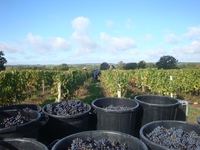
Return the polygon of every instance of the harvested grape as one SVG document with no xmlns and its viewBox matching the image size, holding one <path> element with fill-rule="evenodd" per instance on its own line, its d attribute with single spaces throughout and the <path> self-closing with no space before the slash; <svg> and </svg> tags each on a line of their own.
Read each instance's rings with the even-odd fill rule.
<svg viewBox="0 0 200 150">
<path fill-rule="evenodd" d="M 7 118 L 3 119 L 3 122 L 0 123 L 0 127 L 3 128 L 15 126 L 18 126 L 31 121 L 34 120 L 29 117 L 26 117 L 21 115 L 20 111 L 19 110 L 17 115 L 13 117 L 14 116 Z"/>
<path fill-rule="evenodd" d="M 68 148 L 68 150 L 132 150 L 128 148 L 127 143 L 122 143 L 122 144 L 118 142 L 114 141 L 110 141 L 106 139 L 95 140 L 91 138 L 89 138 L 86 140 L 84 140 L 80 138 L 77 138 L 73 140 L 71 144 L 71 147 Z"/>
<path fill-rule="evenodd" d="M 114 105 L 110 105 L 106 107 L 102 107 L 105 109 L 110 110 L 119 110 L 120 111 L 133 109 L 130 107 L 117 105 L 116 106 Z"/>
<path fill-rule="evenodd" d="M 64 101 L 60 103 L 58 103 L 55 105 L 51 104 L 47 104 L 46 107 L 46 112 L 53 115 L 63 116 L 67 116 L 81 114 L 85 112 L 87 112 L 87 105 L 80 100 L 67 100 L 69 101 Z"/>
<path fill-rule="evenodd" d="M 21 110 L 26 111 L 30 111 L 34 109 L 27 107 L 26 107 Z"/>
<path fill-rule="evenodd" d="M 193 131 L 189 132 L 187 132 L 182 129 L 177 129 L 174 127 L 168 129 L 162 126 L 157 126 L 153 131 L 146 135 L 147 138 L 151 141 L 157 144 L 171 149 L 184 150 L 199 150 L 200 148 L 200 137 L 197 133 Z"/>
</svg>

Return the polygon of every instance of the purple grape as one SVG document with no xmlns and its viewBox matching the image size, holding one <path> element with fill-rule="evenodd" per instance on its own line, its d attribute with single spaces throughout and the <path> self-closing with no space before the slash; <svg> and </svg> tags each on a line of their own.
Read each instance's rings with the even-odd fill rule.
<svg viewBox="0 0 200 150">
<path fill-rule="evenodd" d="M 85 112 L 87 112 L 87 105 L 80 100 L 67 100 L 69 101 L 64 101 L 55 105 L 51 104 L 46 105 L 46 112 L 53 115 L 63 116 L 67 116 L 81 114 Z"/>
<path fill-rule="evenodd" d="M 13 117 L 13 116 L 8 118 L 2 119 L 4 120 L 0 123 L 0 127 L 3 128 L 5 128 L 14 126 L 18 126 L 31 121 L 34 120 L 29 117 L 26 117 L 21 115 L 20 111 L 19 110 L 17 115 Z"/>
<path fill-rule="evenodd" d="M 157 126 L 153 131 L 148 134 L 146 134 L 146 137 L 151 141 L 157 144 L 171 149 L 184 150 L 195 150 L 200 149 L 200 137 L 196 132 L 192 131 L 191 132 L 187 132 L 182 129 L 177 129 L 174 127 L 168 129 L 163 127 L 164 126 Z"/>
<path fill-rule="evenodd" d="M 108 110 L 119 110 L 117 111 L 129 110 L 133 108 L 125 106 L 121 105 L 123 106 L 118 105 L 114 106 L 116 105 L 110 105 L 106 107 L 102 107 L 105 109 Z"/>
<path fill-rule="evenodd" d="M 68 148 L 68 150 L 133 150 L 128 148 L 127 143 L 120 144 L 119 142 L 114 141 L 110 141 L 106 139 L 95 140 L 91 138 L 89 138 L 86 140 L 84 140 L 80 138 L 77 138 L 73 140 L 71 144 L 71 147 Z"/>
</svg>

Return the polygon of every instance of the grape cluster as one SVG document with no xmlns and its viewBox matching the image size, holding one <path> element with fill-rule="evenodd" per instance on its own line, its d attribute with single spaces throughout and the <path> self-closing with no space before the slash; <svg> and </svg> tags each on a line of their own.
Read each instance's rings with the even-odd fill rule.
<svg viewBox="0 0 200 150">
<path fill-rule="evenodd" d="M 15 126 L 18 126 L 31 121 L 34 119 L 31 119 L 31 118 L 27 116 L 28 117 L 22 116 L 22 114 L 20 112 L 19 110 L 17 115 L 13 117 L 14 116 L 3 119 L 3 122 L 0 123 L 0 127 L 3 128 Z"/>
<path fill-rule="evenodd" d="M 102 107 L 105 109 L 110 110 L 117 110 L 120 111 L 133 109 L 130 107 L 117 105 L 116 106 L 114 105 L 110 105 L 106 107 Z"/>
<path fill-rule="evenodd" d="M 46 107 L 46 112 L 53 115 L 63 116 L 67 116 L 80 114 L 86 112 L 87 112 L 87 105 L 80 100 L 67 100 L 69 101 L 64 101 L 60 103 L 58 103 L 55 105 L 51 104 L 47 104 Z"/>
<path fill-rule="evenodd" d="M 21 110 L 23 111 L 29 111 L 34 110 L 32 108 L 26 107 Z"/>
<path fill-rule="evenodd" d="M 77 138 L 72 141 L 71 146 L 71 147 L 67 149 L 70 150 L 128 150 L 128 149 L 130 150 L 127 145 L 127 143 L 120 144 L 119 142 L 114 141 L 110 141 L 106 139 L 95 140 L 91 138 L 89 138 L 86 140 L 84 140 L 80 138 Z"/>
<path fill-rule="evenodd" d="M 195 131 L 187 132 L 182 129 L 177 129 L 174 127 L 168 129 L 163 127 L 164 126 L 157 126 L 153 131 L 146 135 L 149 140 L 157 144 L 171 149 L 184 150 L 199 150 L 200 148 L 200 138 Z"/>
</svg>

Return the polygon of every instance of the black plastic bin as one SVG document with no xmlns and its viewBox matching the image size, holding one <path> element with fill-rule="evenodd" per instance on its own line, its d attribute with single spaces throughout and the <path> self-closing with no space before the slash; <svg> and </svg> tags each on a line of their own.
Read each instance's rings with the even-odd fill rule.
<svg viewBox="0 0 200 150">
<path fill-rule="evenodd" d="M 97 130 L 112 130 L 126 133 L 131 135 L 136 136 L 139 134 L 139 131 L 136 131 L 136 123 L 137 109 L 139 106 L 138 102 L 132 99 L 124 98 L 101 98 L 93 101 L 92 104 L 93 108 L 96 110 L 97 116 Z M 118 106 L 124 106 L 129 107 L 132 109 L 118 110 L 108 110 L 103 108 L 106 107 L 111 106 L 109 105 Z"/>
<path fill-rule="evenodd" d="M 135 96 L 135 100 L 139 102 L 140 105 L 139 110 L 138 118 L 137 123 L 138 123 L 138 127 L 140 127 L 146 124 L 147 123 L 158 120 L 175 120 L 176 118 L 177 112 L 180 105 L 178 100 L 177 99 L 166 96 L 154 95 L 137 95 L 139 96 Z"/>
<path fill-rule="evenodd" d="M 21 110 L 27 108 L 29 108 L 36 111 L 41 112 L 42 108 L 42 107 L 36 104 L 15 104 L 17 105 L 12 105 L 0 107 L 0 110 L 8 110 L 12 109 Z"/>
<path fill-rule="evenodd" d="M 91 111 L 89 113 L 89 130 L 97 130 L 97 114 L 94 108 L 92 107 L 91 106 Z"/>
<path fill-rule="evenodd" d="M 148 146 L 149 150 L 169 150 L 169 148 L 162 146 L 153 142 L 148 139 L 146 135 L 153 131 L 156 127 L 161 126 L 168 129 L 175 127 L 177 129 L 181 129 L 189 133 L 193 131 L 200 136 L 200 126 L 198 124 L 190 123 L 184 121 L 168 120 L 162 120 L 158 121 L 154 121 L 146 124 L 140 129 L 140 139 Z"/>
<path fill-rule="evenodd" d="M 0 138 L 23 138 L 21 137 L 33 138 L 37 139 L 38 137 L 38 132 L 39 128 L 41 125 L 40 118 L 41 120 L 41 114 L 38 112 L 33 110 L 31 111 L 21 111 L 21 115 L 25 117 L 30 117 L 28 118 L 32 119 L 32 120 L 28 122 L 17 126 L 5 127 L 1 127 L 0 130 Z M 19 111 L 15 110 L 1 110 L 0 113 L 0 121 L 2 124 L 3 120 L 3 119 L 17 116 L 17 115 Z"/>
<path fill-rule="evenodd" d="M 84 113 L 75 115 L 63 116 L 54 115 L 47 113 L 46 108 L 48 104 L 42 108 L 42 112 L 49 117 L 49 118 L 48 122 L 44 125 L 42 129 L 41 134 L 43 140 L 42 142 L 46 144 L 49 144 L 58 139 L 60 139 L 71 134 L 77 133 L 78 132 L 85 131 L 89 129 L 89 113 L 91 109 L 91 107 L 89 104 L 85 104 L 87 109 Z M 51 103 L 52 106 L 55 106 L 62 102 L 57 102 L 55 103 Z"/>
<path fill-rule="evenodd" d="M 33 110 L 39 112 L 41 115 L 39 122 L 40 122 L 39 126 L 39 130 L 38 127 L 36 126 L 37 128 L 33 127 L 35 128 L 32 128 L 30 132 L 34 133 L 30 136 L 36 138 L 40 141 L 43 141 L 43 135 L 42 137 L 43 129 L 44 129 L 43 126 L 48 122 L 49 118 L 48 116 L 42 113 L 42 107 L 40 105 L 34 104 L 15 104 L 17 105 L 12 105 L 0 107 L 0 110 L 16 110 L 20 111 L 25 110 Z"/>
<path fill-rule="evenodd" d="M 87 131 L 74 134 L 68 136 L 63 138 L 56 143 L 52 148 L 52 150 L 65 150 L 69 148 L 67 147 L 71 147 L 71 144 L 74 139 L 79 138 L 84 139 L 82 140 L 86 140 L 89 138 L 93 138 L 91 139 L 97 140 L 106 139 L 111 142 L 113 141 L 118 142 L 121 144 L 126 143 L 129 149 L 140 150 L 148 150 L 147 146 L 140 140 L 137 138 L 128 134 L 116 131 L 96 130 L 92 130 L 94 131 Z"/>
<path fill-rule="evenodd" d="M 0 149 L 3 150 L 48 150 L 48 148 L 43 144 L 33 139 L 21 138 L 5 138 L 7 139 L 0 140 Z"/>
</svg>

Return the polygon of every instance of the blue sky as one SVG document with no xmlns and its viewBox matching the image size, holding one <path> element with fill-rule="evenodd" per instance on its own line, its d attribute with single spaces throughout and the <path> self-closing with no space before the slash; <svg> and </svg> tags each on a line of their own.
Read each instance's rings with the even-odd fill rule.
<svg viewBox="0 0 200 150">
<path fill-rule="evenodd" d="M 110 63 L 117 63 L 121 61 L 126 63 L 133 62 L 137 63 L 142 60 L 146 62 L 157 62 L 162 56 L 169 55 L 173 56 L 180 62 L 200 62 L 200 1 L 198 0 L 136 0 L 102 0 L 100 1 L 88 0 L 13 0 L 0 0 L 0 51 L 3 51 L 4 57 L 8 60 L 7 65 L 26 64 L 40 64 L 44 65 L 51 64 L 60 64 L 101 63 L 105 62 Z"/>
</svg>

